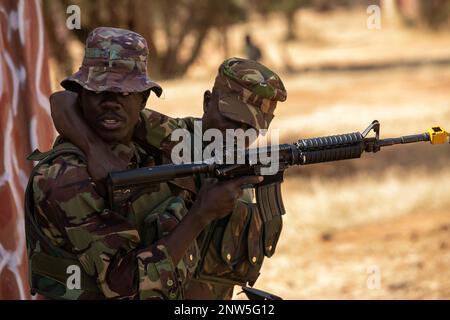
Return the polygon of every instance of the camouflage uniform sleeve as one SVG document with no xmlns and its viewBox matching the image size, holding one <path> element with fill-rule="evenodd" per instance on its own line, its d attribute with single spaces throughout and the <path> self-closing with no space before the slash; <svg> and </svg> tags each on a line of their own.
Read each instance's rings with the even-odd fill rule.
<svg viewBox="0 0 450 320">
<path fill-rule="evenodd" d="M 93 182 L 89 176 L 85 165 L 80 162 L 75 156 L 58 157 L 51 165 L 43 165 L 38 172 L 33 181 L 33 186 L 35 205 L 37 209 L 38 221 L 43 231 L 51 240 L 55 244 L 76 254 L 86 273 L 91 276 L 95 277 L 99 288 L 106 298 L 137 298 L 141 299 L 154 298 L 178 298 L 179 286 L 175 267 L 163 241 L 158 241 L 146 247 L 140 247 L 140 238 L 135 226 L 121 215 L 106 208 L 104 199 L 100 197 Z"/>
<path fill-rule="evenodd" d="M 173 131 L 177 129 L 188 129 L 185 122 L 181 119 L 172 118 L 150 109 L 144 109 L 141 113 L 141 122 L 134 134 L 135 137 L 140 140 L 145 142 L 150 145 L 160 149 L 164 152 L 169 152 L 175 143 L 170 140 L 170 136 Z"/>
</svg>

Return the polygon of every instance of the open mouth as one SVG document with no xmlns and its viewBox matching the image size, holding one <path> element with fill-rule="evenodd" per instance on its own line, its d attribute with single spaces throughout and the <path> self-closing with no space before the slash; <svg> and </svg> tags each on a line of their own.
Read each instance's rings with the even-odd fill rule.
<svg viewBox="0 0 450 320">
<path fill-rule="evenodd" d="M 124 122 L 122 118 L 116 115 L 112 114 L 105 114 L 107 115 L 102 115 L 98 120 L 99 125 L 104 129 L 109 130 L 116 130 L 120 128 Z"/>
</svg>

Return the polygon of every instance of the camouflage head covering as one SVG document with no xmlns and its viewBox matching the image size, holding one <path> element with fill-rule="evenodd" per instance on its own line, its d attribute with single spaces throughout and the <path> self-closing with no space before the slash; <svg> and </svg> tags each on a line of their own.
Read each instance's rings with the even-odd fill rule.
<svg viewBox="0 0 450 320">
<path fill-rule="evenodd" d="M 88 36 L 85 46 L 85 53 L 82 65 L 78 71 L 61 82 L 61 86 L 68 90 L 76 91 L 79 85 L 88 90 L 95 91 L 132 92 L 142 92 L 150 89 L 154 91 L 158 97 L 162 94 L 162 89 L 159 85 L 147 77 L 147 66 L 148 50 L 146 40 L 140 35 L 134 32 L 123 29 L 108 27 L 100 27 L 93 30 Z"/>
<path fill-rule="evenodd" d="M 263 129 L 267 129 L 274 116 L 274 111 L 276 107 L 277 101 L 285 101 L 287 97 L 287 92 L 279 76 L 261 64 L 256 61 L 238 58 L 231 58 L 224 61 L 219 68 L 219 72 L 215 81 L 214 88 L 220 89 L 219 104 L 219 110 L 221 114 L 232 120 L 248 124 L 258 130 Z"/>
</svg>

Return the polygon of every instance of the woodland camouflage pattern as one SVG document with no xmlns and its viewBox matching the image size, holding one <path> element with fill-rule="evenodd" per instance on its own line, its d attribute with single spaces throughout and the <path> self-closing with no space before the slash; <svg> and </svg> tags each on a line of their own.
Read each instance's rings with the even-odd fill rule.
<svg viewBox="0 0 450 320">
<path fill-rule="evenodd" d="M 234 285 L 252 285 L 257 279 L 265 257 L 273 255 L 276 245 L 275 238 L 263 236 L 265 233 L 279 235 L 281 227 L 270 222 L 263 224 L 261 216 L 257 207 L 253 202 L 254 198 L 253 190 L 244 189 L 243 194 L 238 201 L 235 208 L 231 214 L 219 220 L 204 231 L 197 240 L 199 246 L 204 255 L 200 256 L 200 261 L 196 271 L 196 277 L 188 284 L 191 290 L 187 291 L 187 298 L 190 298 L 191 291 L 195 291 L 195 298 L 201 297 L 205 299 L 232 299 Z M 194 133 L 194 122 L 201 121 L 201 118 L 187 117 L 185 118 L 177 119 L 179 125 Z M 209 242 L 208 234 L 212 234 Z"/>
<path fill-rule="evenodd" d="M 287 97 L 287 93 L 284 85 L 278 75 L 261 64 L 255 61 L 238 58 L 231 58 L 224 61 L 219 68 L 218 74 L 215 81 L 214 87 L 220 89 L 219 106 L 219 111 L 225 116 L 232 120 L 245 123 L 258 130 L 263 129 L 267 129 L 274 116 L 274 111 L 278 101 L 285 101 Z"/>
<path fill-rule="evenodd" d="M 198 187 L 193 179 L 178 179 L 162 185 L 143 188 L 112 210 L 102 183 L 93 181 L 89 175 L 81 150 L 59 139 L 50 152 L 29 159 L 40 160 L 31 176 L 26 196 L 26 223 L 31 287 L 47 297 L 60 299 L 180 299 L 199 296 L 193 293 L 200 282 L 193 280 L 201 259 L 198 241 L 193 242 L 180 262 L 175 267 L 165 245 L 164 238 L 178 224 L 193 203 Z M 113 28 L 96 28 L 86 40 L 86 53 L 80 70 L 61 83 L 67 89 L 77 91 L 80 86 L 93 91 L 135 92 L 151 89 L 159 96 L 163 90 L 146 76 L 148 49 L 144 38 L 134 32 Z M 256 280 L 263 260 L 263 232 L 259 214 L 241 200 L 237 208 L 223 223 L 214 236 L 218 241 L 209 246 L 210 255 L 205 256 L 203 267 L 205 275 L 218 279 L 221 284 L 203 283 L 212 299 L 231 298 L 233 283 Z M 277 102 L 287 99 L 284 86 L 275 74 L 256 62 L 233 58 L 227 60 L 221 65 L 215 84 L 220 91 L 219 111 L 233 120 L 248 124 L 257 129 L 268 127 Z M 177 143 L 170 140 L 170 134 L 176 129 L 190 126 L 182 119 L 173 119 L 154 111 L 144 109 L 141 115 L 141 125 L 136 129 L 131 145 L 119 144 L 113 147 L 113 153 L 129 162 L 129 168 L 155 165 L 169 162 L 172 146 Z M 81 272 L 81 289 L 67 289 L 66 282 L 69 276 L 66 267 L 71 265 L 79 265 Z M 65 153 L 47 161 L 60 147 Z"/>
<path fill-rule="evenodd" d="M 140 35 L 131 31 L 117 28 L 105 27 L 100 27 L 93 30 L 88 36 L 85 46 L 85 53 L 82 65 L 78 71 L 61 82 L 61 85 L 67 90 L 77 91 L 80 85 L 87 90 L 96 91 L 131 92 L 142 92 L 150 89 L 154 91 L 159 98 L 162 92 L 162 88 L 147 76 L 147 62 L 149 53 L 146 40 Z"/>
<path fill-rule="evenodd" d="M 194 242 L 178 265 L 174 266 L 162 239 L 173 229 L 186 213 L 192 203 L 196 188 L 191 181 L 177 180 L 161 185 L 157 190 L 150 188 L 133 195 L 116 210 L 110 210 L 106 197 L 99 185 L 92 180 L 82 159 L 74 154 L 64 154 L 48 163 L 44 161 L 37 165 L 36 174 L 31 178 L 32 192 L 26 195 L 33 209 L 25 215 L 27 220 L 31 215 L 38 221 L 41 231 L 51 242 L 50 246 L 27 233 L 29 257 L 59 257 L 54 246 L 72 256 L 72 260 L 57 258 L 58 262 L 45 260 L 44 270 L 38 268 L 32 272 L 31 282 L 38 292 L 50 298 L 67 299 L 176 299 L 204 297 L 210 299 L 231 299 L 234 284 L 256 279 L 263 261 L 261 220 L 257 211 L 249 211 L 254 205 L 245 206 L 253 197 L 248 194 L 240 200 L 236 210 L 227 218 L 221 221 L 222 226 L 215 231 L 214 242 L 209 245 L 200 276 L 204 275 L 215 278 L 215 282 L 199 282 L 194 279 L 201 258 L 199 246 L 205 233 Z M 153 165 L 163 162 L 171 148 L 170 133 L 176 128 L 189 126 L 193 119 L 172 119 L 157 112 L 145 109 L 142 113 L 142 124 L 135 133 L 135 142 L 127 146 L 119 144 L 112 149 L 115 154 L 129 162 L 129 168 Z M 78 265 L 82 271 L 81 290 L 66 288 L 66 265 Z M 58 270 L 57 264 L 65 260 L 64 269 Z M 151 145 L 153 152 L 151 157 L 145 148 Z M 32 271 L 37 259 L 32 258 L 30 265 Z"/>
<path fill-rule="evenodd" d="M 64 154 L 49 163 L 41 163 L 32 179 L 34 216 L 39 223 L 41 230 L 53 245 L 76 257 L 75 263 L 81 265 L 85 278 L 95 279 L 98 288 L 84 288 L 82 281 L 80 290 L 67 290 L 64 281 L 56 281 L 58 274 L 52 276 L 53 266 L 48 266 L 47 274 L 36 274 L 33 282 L 39 286 L 39 292 L 49 297 L 72 299 L 99 298 L 157 299 L 180 299 L 184 297 L 184 291 L 195 270 L 199 257 L 199 249 L 194 241 L 185 256 L 175 267 L 161 238 L 168 234 L 177 224 L 187 212 L 186 206 L 192 203 L 191 193 L 174 183 L 162 184 L 158 189 L 142 190 L 139 194 L 135 194 L 116 211 L 109 210 L 106 198 L 88 173 L 86 165 L 79 157 L 73 154 Z M 155 137 L 159 137 L 158 145 L 163 145 L 176 121 L 149 110 L 144 110 L 142 117 L 147 128 L 154 129 L 151 142 L 156 143 Z M 137 144 L 127 146 L 120 144 L 113 148 L 113 153 L 130 162 L 129 168 L 154 165 L 156 160 Z M 41 253 L 55 257 L 54 250 L 38 239 L 29 239 L 30 256 Z"/>
</svg>

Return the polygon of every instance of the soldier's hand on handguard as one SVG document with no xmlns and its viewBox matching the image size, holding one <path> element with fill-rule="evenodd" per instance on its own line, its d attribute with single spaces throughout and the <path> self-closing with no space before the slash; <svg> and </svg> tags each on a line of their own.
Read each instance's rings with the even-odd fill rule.
<svg viewBox="0 0 450 320">
<path fill-rule="evenodd" d="M 195 203 L 194 204 L 197 213 L 206 225 L 216 219 L 222 218 L 231 212 L 234 208 L 238 199 L 242 196 L 243 192 L 242 186 L 250 184 L 250 185 L 254 185 L 263 181 L 263 176 L 245 176 L 225 181 L 219 181 L 216 179 L 206 179 L 203 184 L 199 192 Z"/>
</svg>

